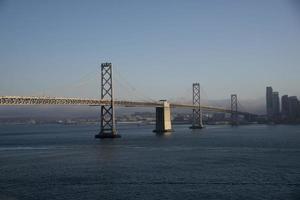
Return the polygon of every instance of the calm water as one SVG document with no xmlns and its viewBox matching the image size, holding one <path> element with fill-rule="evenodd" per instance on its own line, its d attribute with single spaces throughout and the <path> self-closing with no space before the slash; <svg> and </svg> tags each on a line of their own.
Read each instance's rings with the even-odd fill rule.
<svg viewBox="0 0 300 200">
<path fill-rule="evenodd" d="M 156 136 L 152 131 L 153 127 L 122 126 L 118 129 L 123 138 L 112 140 L 97 140 L 93 138 L 99 127 L 94 126 L 30 125 L 21 125 L 9 126 L 0 126 L 0 199 L 35 199 L 39 200 L 72 199 L 174 199 L 182 200 L 194 199 L 300 199 L 300 126 L 270 126 L 260 125 L 233 127 L 227 126 L 208 126 L 205 130 L 193 131 L 184 126 L 174 126 L 176 131 L 170 135 Z"/>
</svg>

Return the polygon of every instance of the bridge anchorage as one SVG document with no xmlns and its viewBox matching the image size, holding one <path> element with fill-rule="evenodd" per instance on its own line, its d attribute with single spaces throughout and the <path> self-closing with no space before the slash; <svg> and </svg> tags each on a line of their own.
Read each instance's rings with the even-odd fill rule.
<svg viewBox="0 0 300 200">
<path fill-rule="evenodd" d="M 117 133 L 115 125 L 114 100 L 113 97 L 113 91 L 112 70 L 112 64 L 110 63 L 102 63 L 101 66 L 101 100 L 105 100 L 109 103 L 101 106 L 101 110 L 100 133 L 96 135 L 95 134 L 95 138 L 117 138 L 122 137 Z"/>
<path fill-rule="evenodd" d="M 190 129 L 200 129 L 204 128 L 202 121 L 202 112 L 201 108 L 200 93 L 200 84 L 198 83 L 194 83 L 193 86 L 193 106 L 195 106 L 195 108 L 193 108 L 192 123 L 192 127 L 191 125 Z"/>
</svg>

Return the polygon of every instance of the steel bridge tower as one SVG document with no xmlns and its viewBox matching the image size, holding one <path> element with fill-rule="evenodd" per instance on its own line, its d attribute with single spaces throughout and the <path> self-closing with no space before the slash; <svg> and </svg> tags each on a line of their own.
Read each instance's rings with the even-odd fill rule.
<svg viewBox="0 0 300 200">
<path fill-rule="evenodd" d="M 109 103 L 105 105 L 101 105 L 101 125 L 99 134 L 95 135 L 95 138 L 117 138 L 121 136 L 116 132 L 115 121 L 114 104 L 113 93 L 113 89 L 112 68 L 112 64 L 110 63 L 102 63 L 101 66 L 101 99 L 103 100 L 107 100 Z"/>
<path fill-rule="evenodd" d="M 198 83 L 193 83 L 193 104 L 196 108 L 193 109 L 193 111 L 192 126 L 189 128 L 194 129 L 202 129 L 204 127 L 202 121 L 201 100 L 200 102 L 200 84 Z"/>
<path fill-rule="evenodd" d="M 238 125 L 238 101 L 237 96 L 236 94 L 232 94 L 231 97 L 231 124 L 234 125 Z"/>
</svg>

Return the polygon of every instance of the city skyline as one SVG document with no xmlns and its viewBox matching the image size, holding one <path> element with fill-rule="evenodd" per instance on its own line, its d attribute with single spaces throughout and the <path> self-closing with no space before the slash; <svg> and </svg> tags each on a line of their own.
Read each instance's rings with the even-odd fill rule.
<svg viewBox="0 0 300 200">
<path fill-rule="evenodd" d="M 200 82 L 206 93 L 205 99 L 228 99 L 231 94 L 238 94 L 239 99 L 264 99 L 264 87 L 271 84 L 281 94 L 300 95 L 297 87 L 300 61 L 298 54 L 300 50 L 300 26 L 297 21 L 299 17 L 299 5 L 293 1 L 252 1 L 241 3 L 237 1 L 215 2 L 191 1 L 174 4 L 170 1 L 160 2 L 131 1 L 127 3 L 104 1 L 97 2 L 91 1 L 83 6 L 77 1 L 54 1 L 43 3 L 38 1 L 22 2 L 0 1 L 0 25 L 5 28 L 1 31 L 0 64 L 1 74 L 0 95 L 34 95 L 69 96 L 93 98 L 99 97 L 100 77 L 99 79 L 100 62 L 113 62 L 114 71 L 122 75 L 118 79 L 125 78 L 136 90 L 153 99 L 177 99 L 187 94 L 186 90 L 191 90 L 192 82 Z M 121 99 L 129 95 L 115 82 L 116 89 Z M 78 83 L 83 79 L 85 84 Z"/>
<path fill-rule="evenodd" d="M 297 96 L 290 96 L 286 94 L 285 94 L 280 97 L 280 93 L 276 91 L 275 92 L 271 86 L 267 86 L 266 89 L 266 116 L 269 122 L 280 123 L 293 123 L 300 119 L 300 101 L 299 101 Z"/>
</svg>

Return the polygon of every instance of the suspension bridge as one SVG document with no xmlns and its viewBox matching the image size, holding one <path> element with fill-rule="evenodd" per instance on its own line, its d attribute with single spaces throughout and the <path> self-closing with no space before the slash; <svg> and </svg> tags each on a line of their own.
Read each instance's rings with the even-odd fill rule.
<svg viewBox="0 0 300 200">
<path fill-rule="evenodd" d="M 94 137 L 99 138 L 116 138 L 121 136 L 117 132 L 115 124 L 115 114 L 114 110 L 115 106 L 122 107 L 151 107 L 156 108 L 156 127 L 154 132 L 161 133 L 172 131 L 171 116 L 171 109 L 175 108 L 192 109 L 193 112 L 191 129 L 200 129 L 204 127 L 202 121 L 202 111 L 227 113 L 231 114 L 231 121 L 232 125 L 238 125 L 238 116 L 241 115 L 248 119 L 257 116 L 254 114 L 247 112 L 238 111 L 238 100 L 236 94 L 231 95 L 231 109 L 227 109 L 218 107 L 208 106 L 201 105 L 200 92 L 200 83 L 193 83 L 192 104 L 176 103 L 170 102 L 166 100 L 156 101 L 137 101 L 115 100 L 113 90 L 113 82 L 112 63 L 101 63 L 101 99 L 66 98 L 42 96 L 0 96 L 0 106 L 19 105 L 78 105 L 101 106 L 101 112 L 100 123 L 101 121 L 100 132 Z"/>
</svg>

